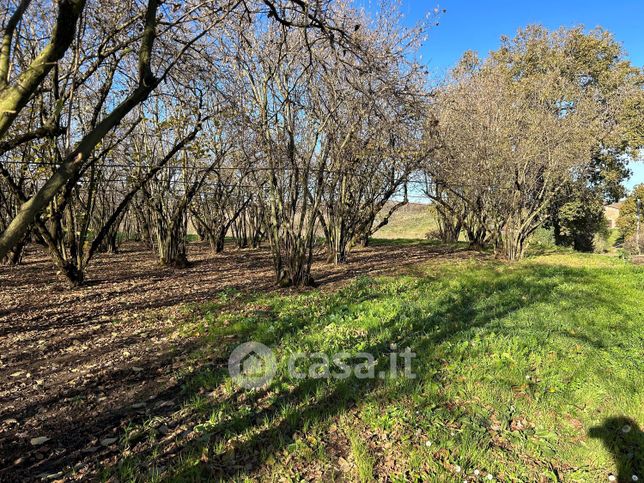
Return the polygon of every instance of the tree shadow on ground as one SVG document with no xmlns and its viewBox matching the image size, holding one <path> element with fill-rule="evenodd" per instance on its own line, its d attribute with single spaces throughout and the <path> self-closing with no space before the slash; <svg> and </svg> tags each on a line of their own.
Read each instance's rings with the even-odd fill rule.
<svg viewBox="0 0 644 483">
<path fill-rule="evenodd" d="M 195 370 L 186 372 L 156 396 L 157 401 L 173 400 L 172 408 L 150 404 L 144 415 L 132 415 L 131 403 L 141 399 L 135 395 L 126 406 L 112 408 L 94 421 L 87 421 L 82 414 L 69 414 L 67 423 L 48 435 L 54 440 L 67 438 L 71 451 L 38 467 L 40 471 L 56 471 L 83 461 L 97 466 L 106 465 L 108 473 L 119 473 L 121 481 L 127 477 L 123 468 L 143 481 L 147 472 L 155 468 L 169 478 L 194 481 L 252 475 L 269 458 L 294 442 L 294 435 L 316 425 L 327 425 L 373 394 L 397 401 L 414 392 L 421 379 L 408 379 L 394 385 L 378 379 L 325 380 L 321 379 L 291 380 L 281 371 L 270 387 L 256 391 L 232 390 L 224 362 L 233 348 L 241 342 L 255 340 L 280 351 L 285 340 L 302 342 L 298 349 L 310 352 L 320 349 L 310 335 L 325 329 L 329 322 L 354 315 L 366 301 L 385 302 L 396 298 L 396 286 L 389 287 L 379 279 L 364 277 L 333 294 L 321 295 L 322 306 L 297 308 L 284 312 L 273 307 L 258 316 L 258 310 L 244 310 L 243 305 L 235 308 L 245 320 L 242 330 L 223 334 L 216 331 L 185 347 L 193 354 L 181 361 L 185 366 L 194 365 Z M 435 348 L 446 339 L 461 342 L 470 338 L 472 329 L 493 325 L 494 332 L 514 330 L 494 324 L 500 319 L 536 304 L 552 302 L 558 298 L 556 275 L 564 274 L 566 281 L 584 285 L 593 276 L 591 271 L 553 266 L 532 266 L 496 271 L 491 266 L 470 270 L 461 265 L 446 272 L 437 267 L 435 273 L 411 268 L 407 277 L 415 282 L 418 293 L 431 294 L 434 284 L 441 283 L 450 288 L 436 295 L 435 310 L 429 312 L 414 304 L 399 305 L 389 318 L 362 333 L 360 352 L 370 352 L 379 364 L 376 373 L 388 363 L 392 342 L 401 348 L 409 345 L 418 355 L 413 372 L 436 374 L 440 382 L 441 361 Z M 134 456 L 125 459 L 122 448 L 109 449 L 111 457 L 106 458 L 105 449 L 93 456 L 82 453 L 87 441 L 68 441 L 78 437 L 76 432 L 64 433 L 80 427 L 87 433 L 113 427 L 124 417 L 139 425 L 163 417 L 170 434 L 156 433 L 157 439 L 146 445 L 129 438 L 126 449 Z M 160 361 L 150 358 L 135 376 L 154 378 Z M 430 404 L 450 410 L 452 403 L 437 392 Z M 195 316 L 207 319 L 209 313 L 227 309 L 223 304 L 205 307 Z M 610 298 L 600 301 L 610 310 L 620 310 Z M 246 305 L 258 303 L 256 295 L 244 296 Z M 584 293 L 579 293 L 577 302 L 584 302 Z M 280 300 L 300 295 L 286 294 Z"/>
<path fill-rule="evenodd" d="M 606 419 L 601 426 L 592 427 L 587 434 L 592 438 L 600 439 L 607 450 L 612 454 L 617 470 L 617 481 L 621 483 L 632 482 L 644 477 L 644 435 L 637 422 L 627 416 L 617 416 Z"/>
<path fill-rule="evenodd" d="M 177 468 L 171 475 L 181 481 L 210 478 L 223 479 L 252 475 L 266 460 L 294 442 L 293 436 L 316 425 L 328 425 L 334 419 L 377 391 L 380 397 L 396 400 L 413 393 L 420 379 L 408 379 L 388 387 L 382 380 L 349 378 L 341 380 L 308 379 L 294 382 L 279 373 L 272 387 L 252 393 L 238 391 L 208 404 L 202 414 L 218 414 L 229 410 L 227 417 L 203 427 L 203 437 L 185 447 L 185 452 L 202 456 L 196 464 Z M 435 347 L 447 339 L 466 340 L 471 329 L 485 326 L 514 312 L 551 299 L 556 283 L 551 278 L 553 267 L 533 268 L 505 273 L 492 273 L 487 277 L 460 273 L 461 285 L 454 291 L 441 295 L 437 310 L 429 314 L 414 306 L 400 307 L 391 319 L 369 330 L 363 338 L 371 343 L 359 350 L 373 355 L 378 364 L 375 374 L 388 363 L 392 342 L 401 347 L 408 345 L 418 354 L 416 371 L 439 372 L 443 362 L 435 354 Z M 278 321 L 278 329 L 268 334 L 264 331 L 250 331 L 244 336 L 275 348 L 286 335 L 304 341 L 310 329 L 310 313 L 303 309 L 300 313 L 290 314 L 287 321 Z M 377 281 L 357 281 L 366 284 L 365 289 L 349 290 L 339 295 L 319 318 L 329 320 L 346 315 L 348 306 L 356 306 L 367 300 L 387 299 L 392 293 L 379 293 Z M 451 403 L 438 394 L 431 403 L 437 407 L 450 407 Z M 436 278 L 427 276 L 417 280 L 418 288 L 434 283 Z M 573 271 L 572 276 L 583 278 L 585 273 Z"/>
</svg>

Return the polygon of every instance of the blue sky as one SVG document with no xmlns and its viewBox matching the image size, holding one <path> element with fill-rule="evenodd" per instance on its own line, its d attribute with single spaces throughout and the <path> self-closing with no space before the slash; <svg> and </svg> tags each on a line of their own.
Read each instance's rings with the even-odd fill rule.
<svg viewBox="0 0 644 483">
<path fill-rule="evenodd" d="M 601 26 L 612 32 L 617 40 L 621 42 L 634 65 L 644 66 L 644 0 L 445 0 L 441 1 L 427 0 L 401 0 L 406 22 L 414 23 L 436 7 L 448 10 L 438 18 L 439 25 L 430 30 L 428 40 L 421 51 L 423 61 L 428 64 L 431 74 L 439 78 L 459 59 L 463 52 L 469 49 L 478 51 L 481 57 L 498 47 L 500 35 L 513 36 L 517 29 L 531 23 L 538 23 L 552 29 L 562 26 L 569 27 L 582 24 L 588 28 Z M 629 188 L 644 181 L 644 161 L 631 166 L 635 174 L 626 184 Z"/>
</svg>

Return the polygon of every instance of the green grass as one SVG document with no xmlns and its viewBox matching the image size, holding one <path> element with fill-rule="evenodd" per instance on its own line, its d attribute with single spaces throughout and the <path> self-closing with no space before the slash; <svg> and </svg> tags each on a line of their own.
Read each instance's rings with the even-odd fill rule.
<svg viewBox="0 0 644 483">
<path fill-rule="evenodd" d="M 377 231 L 374 236 L 375 238 L 386 239 L 392 239 L 403 238 L 420 240 L 425 239 L 428 232 L 437 230 L 438 226 L 436 222 L 435 214 L 433 208 L 427 204 L 411 203 L 398 209 L 390 218 L 388 224 Z M 383 211 L 388 211 L 388 205 Z"/>
<path fill-rule="evenodd" d="M 351 455 L 356 467 L 358 479 L 361 482 L 367 482 L 373 480 L 374 476 L 374 458 L 370 452 L 367 444 L 363 440 L 361 435 L 356 432 L 349 432 L 349 437 L 351 448 Z"/>
<path fill-rule="evenodd" d="M 614 249 L 618 245 L 623 243 L 623 237 L 619 229 L 609 229 L 609 234 L 607 240 L 607 245 L 612 249 Z"/>
<path fill-rule="evenodd" d="M 644 271 L 614 257 L 563 253 L 537 257 L 514 265 L 493 261 L 456 261 L 420 265 L 396 276 L 372 278 L 364 277 L 335 292 L 318 290 L 297 294 L 243 294 L 229 291 L 210 303 L 190 309 L 181 333 L 198 335 L 203 344 L 193 360 L 221 362 L 213 367 L 182 373 L 184 406 L 176 417 L 195 430 L 178 456 L 163 464 L 162 480 L 191 481 L 213 478 L 254 479 L 265 481 L 316 479 L 367 481 L 388 476 L 394 481 L 487 481 L 486 476 L 505 481 L 606 481 L 610 473 L 644 478 L 642 433 L 636 424 L 644 424 Z M 417 378 L 387 377 L 383 379 L 294 379 L 287 375 L 286 356 L 298 352 L 370 352 L 377 360 L 377 372 L 388 367 L 390 352 L 409 347 L 417 354 L 412 366 Z M 250 340 L 260 341 L 275 350 L 279 363 L 277 375 L 269 387 L 253 391 L 238 389 L 225 370 L 226 357 L 237 344 Z M 134 464 L 157 473 L 155 458 L 150 456 L 134 462 L 123 461 L 121 477 L 131 475 Z"/>
</svg>

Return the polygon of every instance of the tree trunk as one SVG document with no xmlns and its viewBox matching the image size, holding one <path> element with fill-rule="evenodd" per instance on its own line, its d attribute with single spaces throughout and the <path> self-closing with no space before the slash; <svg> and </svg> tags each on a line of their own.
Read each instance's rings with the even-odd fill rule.
<svg viewBox="0 0 644 483">
<path fill-rule="evenodd" d="M 360 235 L 357 240 L 356 244 L 362 248 L 366 248 L 370 246 L 370 237 L 368 233 L 369 232 L 365 232 Z"/>
<path fill-rule="evenodd" d="M 156 228 L 157 247 L 160 264 L 178 268 L 184 268 L 189 265 L 186 253 L 186 246 L 187 226 L 185 221 L 185 217 L 177 217 L 180 218 L 170 222 L 170 226 L 167 226 L 165 220 L 158 220 Z"/>
<path fill-rule="evenodd" d="M 218 233 L 216 238 L 215 247 L 215 253 L 220 253 L 224 251 L 225 237 L 226 232 L 225 228 L 222 228 Z"/>
<path fill-rule="evenodd" d="M 188 262 L 185 247 L 185 242 L 179 240 L 176 236 L 171 234 L 160 241 L 158 249 L 159 251 L 159 257 L 161 264 L 177 268 L 184 268 L 188 266 Z"/>
<path fill-rule="evenodd" d="M 516 233 L 515 230 L 507 230 L 503 242 L 504 254 L 508 260 L 513 261 L 518 261 L 523 257 L 525 245 L 525 236 L 521 233 Z"/>
<path fill-rule="evenodd" d="M 67 261 L 64 265 L 60 267 L 63 274 L 66 278 L 68 282 L 71 287 L 76 287 L 81 285 L 84 281 L 84 270 L 78 268 L 73 261 Z"/>
<path fill-rule="evenodd" d="M 466 229 L 470 248 L 480 250 L 484 248 L 486 244 L 486 239 L 487 235 L 485 229 L 482 227 L 475 229 L 468 227 Z"/>
<path fill-rule="evenodd" d="M 7 265 L 15 266 L 20 264 L 26 247 L 30 238 L 26 237 L 13 247 L 4 259 L 4 263 Z"/>
</svg>

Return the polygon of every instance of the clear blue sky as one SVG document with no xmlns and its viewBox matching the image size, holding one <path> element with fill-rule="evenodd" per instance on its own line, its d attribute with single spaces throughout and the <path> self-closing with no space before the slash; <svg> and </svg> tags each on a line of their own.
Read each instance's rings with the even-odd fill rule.
<svg viewBox="0 0 644 483">
<path fill-rule="evenodd" d="M 632 62 L 639 67 L 644 66 L 644 0 L 445 0 L 441 1 L 427 0 L 401 0 L 406 22 L 414 23 L 436 7 L 448 10 L 437 18 L 439 24 L 430 30 L 428 40 L 421 51 L 422 59 L 429 66 L 431 74 L 439 78 L 459 59 L 463 52 L 469 49 L 478 51 L 484 57 L 489 51 L 498 48 L 500 35 L 513 36 L 517 29 L 531 23 L 537 23 L 553 29 L 563 26 L 572 27 L 580 24 L 590 28 L 601 26 L 612 32 L 617 40 L 622 43 Z M 644 162 L 633 164 L 634 176 L 626 183 L 629 188 L 644 181 Z"/>
</svg>

